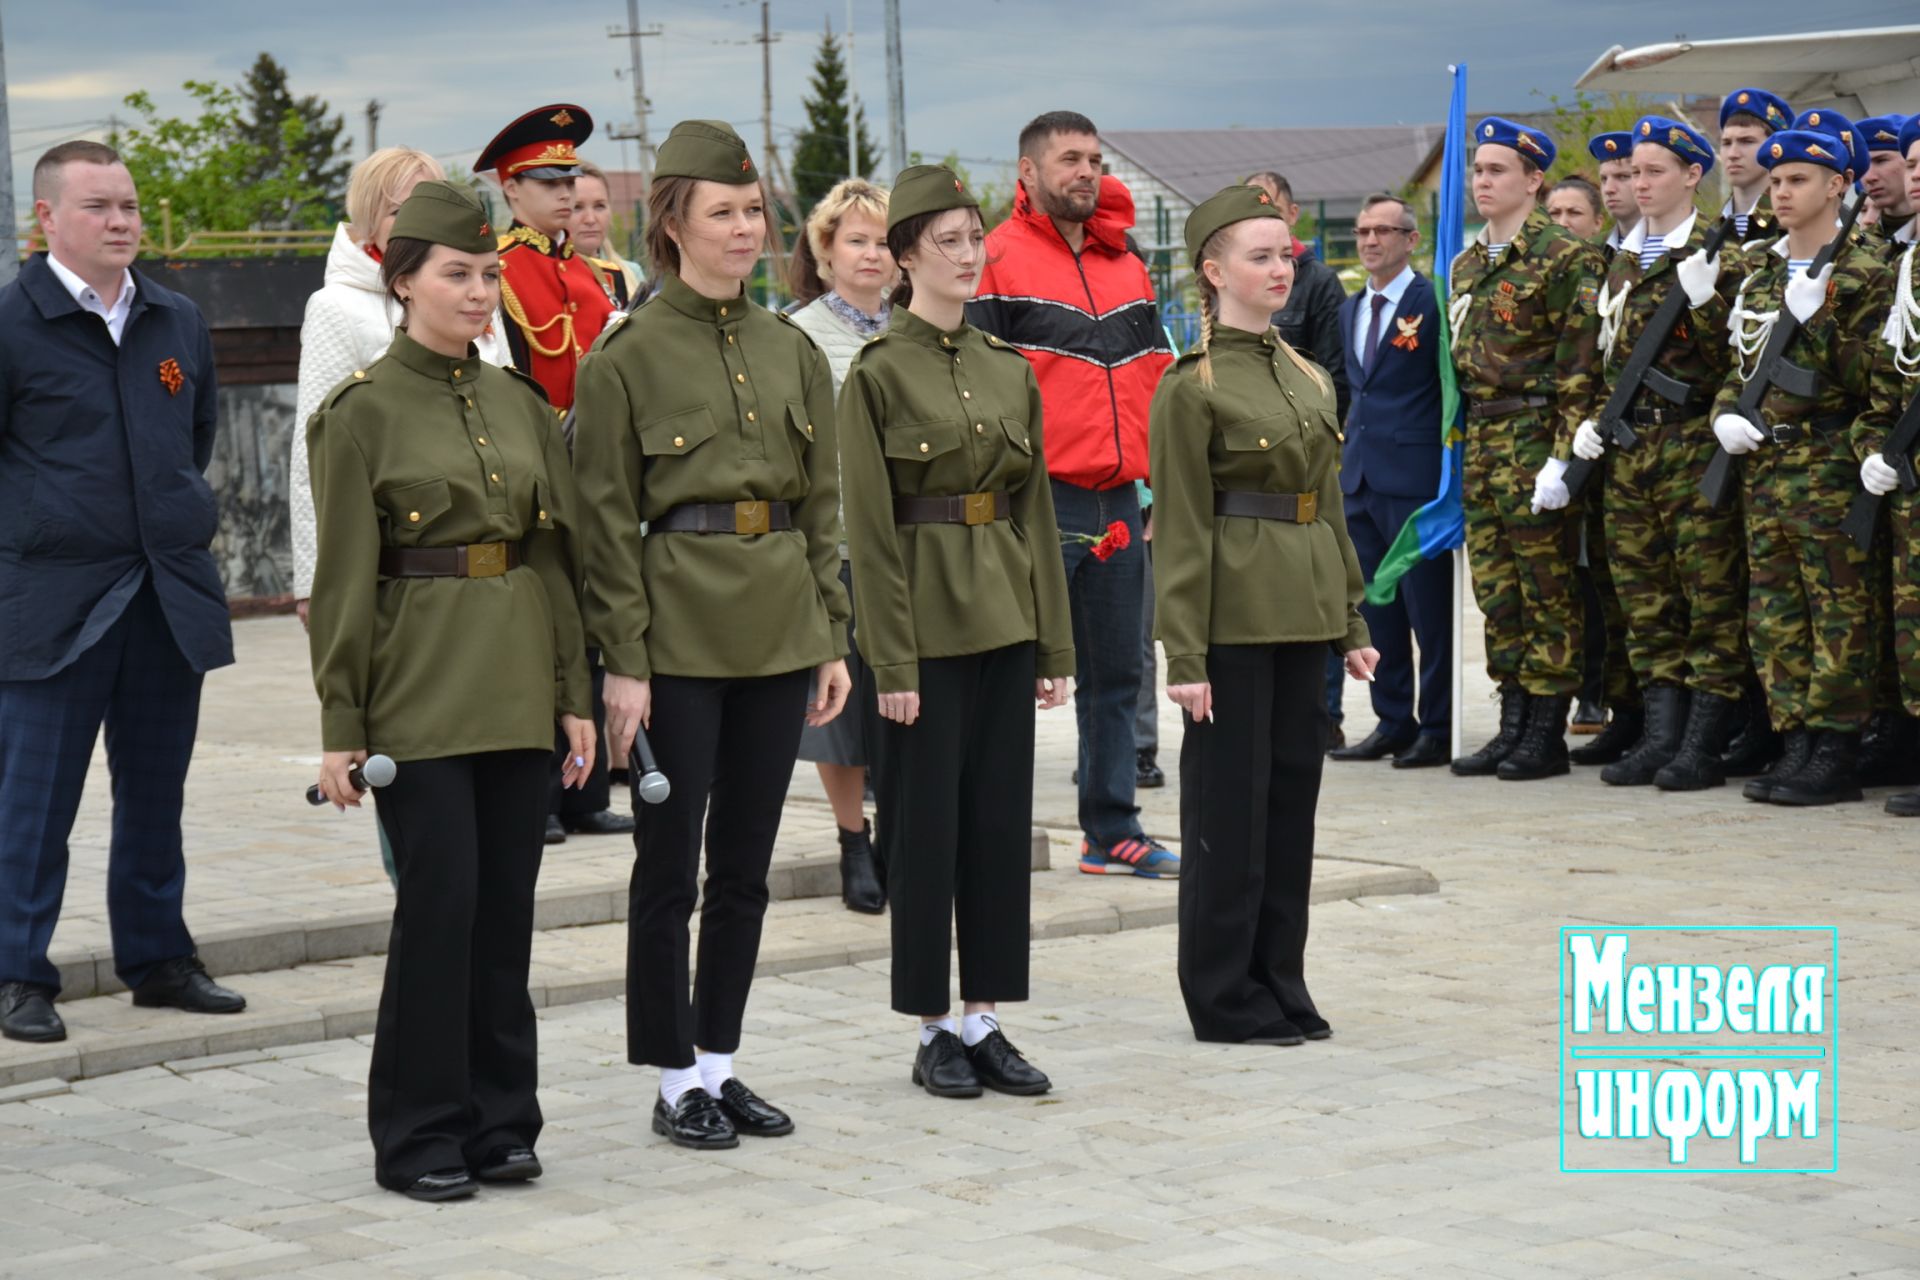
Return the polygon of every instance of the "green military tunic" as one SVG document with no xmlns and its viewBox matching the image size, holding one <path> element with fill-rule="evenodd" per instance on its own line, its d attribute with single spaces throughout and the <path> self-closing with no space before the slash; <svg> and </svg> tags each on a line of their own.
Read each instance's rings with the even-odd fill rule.
<svg viewBox="0 0 1920 1280">
<path fill-rule="evenodd" d="M 310 643 L 325 750 L 381 752 L 401 761 L 519 748 L 552 750 L 557 715 L 590 716 L 590 686 L 578 606 L 579 568 L 572 527 L 577 503 L 565 448 L 543 396 L 530 380 L 469 355 L 456 361 L 430 351 L 400 330 L 383 358 L 336 387 L 307 425 L 317 520 L 318 558 L 310 616 Z M 376 572 L 382 547 L 433 548 L 494 542 L 519 543 L 523 563 L 496 577 L 384 578 Z"/>
<path fill-rule="evenodd" d="M 1043 447 L 1041 400 L 1030 362 L 997 339 L 966 324 L 946 333 L 902 307 L 894 308 L 889 329 L 864 347 L 848 371 L 839 403 L 841 453 L 850 551 L 861 598 L 856 640 L 881 692 L 917 691 L 919 659 L 973 654 L 1028 641 L 1036 641 L 1036 674 L 1050 679 L 1071 676 L 1076 670 L 1067 589 Z M 939 497 L 1008 493 L 1010 518 L 975 524 L 895 524 L 894 496 Z"/>
<path fill-rule="evenodd" d="M 667 273 L 657 293 L 622 321 L 616 316 L 581 365 L 577 391 L 575 464 L 581 496 L 586 565 L 585 620 L 608 671 L 627 676 L 759 677 L 815 666 L 845 655 L 848 600 L 841 585 L 833 385 L 827 362 L 803 331 L 745 297 L 715 302 Z M 642 536 L 642 525 L 681 504 L 785 501 L 791 504 L 793 528 L 759 534 L 663 532 Z"/>
<path fill-rule="evenodd" d="M 1210 347 L 1214 386 L 1200 380 L 1201 351 L 1190 351 L 1163 377 L 1150 408 L 1157 636 L 1166 649 L 1169 685 L 1205 682 L 1207 651 L 1211 645 L 1333 641 L 1342 652 L 1367 647 L 1370 636 L 1358 609 L 1365 584 L 1346 526 L 1338 473 L 1342 441 L 1331 379 L 1301 369 L 1274 329 L 1258 334 L 1216 325 Z M 1308 523 L 1215 514 L 1215 491 L 1314 495 L 1317 515 Z"/>
</svg>

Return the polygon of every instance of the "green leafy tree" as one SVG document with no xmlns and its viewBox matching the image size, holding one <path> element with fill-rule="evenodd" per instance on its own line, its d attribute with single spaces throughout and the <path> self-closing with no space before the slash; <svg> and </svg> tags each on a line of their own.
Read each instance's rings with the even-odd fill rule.
<svg viewBox="0 0 1920 1280">
<path fill-rule="evenodd" d="M 847 112 L 848 86 L 841 46 L 828 27 L 814 61 L 809 95 L 803 102 L 809 123 L 795 140 L 792 177 L 797 202 L 803 210 L 809 210 L 837 183 L 848 176 Z M 865 114 L 861 109 L 855 119 L 860 174 L 870 174 L 878 162 L 878 152 L 866 127 Z"/>
<path fill-rule="evenodd" d="M 339 219 L 351 166 L 351 139 L 342 139 L 345 123 L 342 115 L 328 115 L 328 103 L 313 94 L 295 98 L 289 90 L 287 72 L 269 53 L 261 52 L 239 87 L 246 109 L 240 125 L 242 139 L 260 151 L 250 179 L 255 185 L 275 177 L 292 178 L 320 193 L 318 197 L 289 207 L 262 206 L 259 221 L 279 226 L 315 228 L 328 226 Z"/>
<path fill-rule="evenodd" d="M 938 159 L 930 162 L 920 151 L 911 151 L 908 157 L 909 165 L 936 163 L 952 171 L 979 204 L 984 227 L 989 231 L 1011 216 L 1014 195 L 1014 188 L 993 183 L 982 185 L 976 183 L 968 166 L 961 161 L 956 152 L 950 151 Z"/>
</svg>

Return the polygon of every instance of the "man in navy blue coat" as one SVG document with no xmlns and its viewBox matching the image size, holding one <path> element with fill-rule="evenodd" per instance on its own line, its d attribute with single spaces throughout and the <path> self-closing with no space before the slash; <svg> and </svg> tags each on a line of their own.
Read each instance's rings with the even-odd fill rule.
<svg viewBox="0 0 1920 1280">
<path fill-rule="evenodd" d="M 1351 396 L 1341 474 L 1348 528 L 1364 575 L 1371 579 L 1390 544 L 1413 512 L 1435 496 L 1439 481 L 1442 445 L 1438 307 L 1430 280 L 1411 269 L 1410 258 L 1419 238 L 1416 218 L 1403 202 L 1384 194 L 1367 198 L 1355 223 L 1358 252 L 1369 274 L 1368 285 L 1342 303 L 1340 317 Z M 1361 607 L 1380 658 L 1369 693 L 1379 724 L 1363 741 L 1329 752 L 1339 760 L 1377 760 L 1392 754 L 1395 768 L 1427 767 L 1448 762 L 1451 704 L 1452 584 L 1448 562 L 1422 561 L 1403 578 L 1392 604 Z M 1418 710 L 1415 706 L 1415 638 L 1419 649 Z"/>
<path fill-rule="evenodd" d="M 204 672 L 234 660 L 223 586 L 209 549 L 219 516 L 203 472 L 211 458 L 215 429 L 215 374 L 208 328 L 193 302 L 130 270 L 142 229 L 134 182 L 115 152 L 95 142 L 58 145 L 39 160 L 33 175 L 34 208 L 48 244 L 0 294 L 0 1034 L 26 1041 L 63 1040 L 66 1030 L 52 1006 L 61 977 L 46 955 L 64 893 L 70 834 L 96 738 L 104 722 L 114 801 L 108 897 L 116 972 L 140 1005 L 233 1013 L 245 1002 L 207 977 L 182 918 L 182 803 Z"/>
</svg>

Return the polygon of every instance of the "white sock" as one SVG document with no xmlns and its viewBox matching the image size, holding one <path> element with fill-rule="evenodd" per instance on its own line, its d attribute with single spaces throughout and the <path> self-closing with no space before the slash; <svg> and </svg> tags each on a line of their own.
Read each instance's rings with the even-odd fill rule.
<svg viewBox="0 0 1920 1280">
<path fill-rule="evenodd" d="M 722 1084 L 733 1076 L 733 1053 L 722 1054 L 696 1051 L 696 1068 L 701 1084 L 709 1094 L 719 1098 Z"/>
<path fill-rule="evenodd" d="M 945 1016 L 932 1021 L 923 1021 L 920 1028 L 920 1042 L 923 1046 L 931 1042 L 935 1033 L 943 1030 L 950 1033 L 956 1033 L 956 1026 L 951 1016 Z"/>
<path fill-rule="evenodd" d="M 992 1013 L 968 1013 L 963 1016 L 961 1035 L 963 1042 L 968 1048 L 977 1044 L 999 1028 L 996 1015 Z"/>
<path fill-rule="evenodd" d="M 701 1072 L 696 1066 L 685 1068 L 663 1068 L 661 1075 L 661 1094 L 669 1108 L 674 1108 L 684 1095 L 702 1085 Z"/>
</svg>

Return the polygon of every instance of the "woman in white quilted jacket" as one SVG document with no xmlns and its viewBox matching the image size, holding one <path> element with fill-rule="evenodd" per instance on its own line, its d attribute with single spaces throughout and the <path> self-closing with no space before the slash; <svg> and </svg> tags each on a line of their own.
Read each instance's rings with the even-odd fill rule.
<svg viewBox="0 0 1920 1280">
<path fill-rule="evenodd" d="M 303 322 L 294 429 L 291 433 L 289 495 L 296 609 L 304 626 L 313 582 L 316 551 L 315 518 L 306 445 L 306 422 L 333 386 L 382 356 L 391 344 L 398 315 L 382 284 L 380 263 L 395 212 L 419 181 L 445 178 L 441 167 L 431 156 L 411 148 L 387 147 L 374 152 L 352 170 L 346 198 L 348 221 L 339 225 L 328 255 L 322 288 L 309 298 Z M 480 358 L 498 366 L 511 363 L 498 316 L 478 343 Z"/>
</svg>

